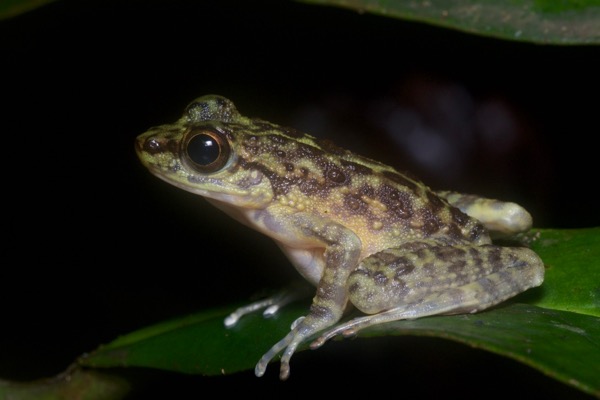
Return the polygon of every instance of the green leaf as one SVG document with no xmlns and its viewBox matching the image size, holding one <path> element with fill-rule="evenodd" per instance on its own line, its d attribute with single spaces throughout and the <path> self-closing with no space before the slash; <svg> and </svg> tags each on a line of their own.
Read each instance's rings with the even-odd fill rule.
<svg viewBox="0 0 600 400">
<path fill-rule="evenodd" d="M 227 329 L 224 325 L 224 318 L 237 307 L 226 309 L 206 311 L 183 318 L 167 322 L 126 335 L 100 348 L 94 352 L 80 359 L 80 364 L 93 367 L 136 366 L 157 368 L 186 373 L 209 375 L 220 375 L 254 368 L 255 363 L 270 346 L 287 334 L 293 321 L 306 313 L 308 305 L 304 303 L 288 306 L 279 313 L 276 318 L 264 319 L 260 312 L 243 317 L 234 328 Z"/>
<path fill-rule="evenodd" d="M 414 335 L 435 336 L 454 340 L 512 358 L 538 369 L 550 376 L 592 394 L 600 394 L 600 345 L 596 339 L 600 336 L 600 319 L 592 316 L 520 304 L 512 305 L 473 315 L 431 317 L 410 321 L 398 321 L 363 330 L 358 336 L 367 337 L 391 335 Z M 173 331 L 158 329 L 163 332 L 154 336 L 141 335 L 144 339 L 136 341 L 127 336 L 100 348 L 80 361 L 82 365 L 94 367 L 136 366 L 156 368 L 193 374 L 214 375 L 226 374 L 254 368 L 255 363 L 268 348 L 287 333 L 291 322 L 306 312 L 306 307 L 295 306 L 286 309 L 276 318 L 266 320 L 257 314 L 246 317 L 233 329 L 226 329 L 223 325 L 223 320 L 227 313 L 203 313 L 177 321 L 168 322 Z M 299 350 L 307 349 L 306 343 Z"/>
<path fill-rule="evenodd" d="M 399 321 L 370 328 L 358 333 L 362 337 L 393 335 L 421 335 L 447 338 L 512 358 L 540 370 L 552 377 L 591 394 L 600 395 L 600 323 L 597 306 L 600 262 L 598 255 L 600 232 L 599 228 L 576 230 L 544 230 L 535 232 L 532 245 L 549 267 L 543 286 L 515 299 L 520 302 L 531 300 L 531 304 L 514 303 L 501 306 L 495 309 L 471 315 L 429 317 L 411 321 Z M 212 375 L 226 374 L 253 368 L 256 362 L 265 351 L 288 332 L 291 322 L 306 312 L 309 304 L 297 304 L 284 308 L 275 318 L 265 319 L 258 313 L 244 317 L 234 328 L 226 329 L 222 319 L 237 306 L 226 309 L 212 310 L 167 322 L 126 335 L 78 360 L 81 365 L 91 367 L 140 366 L 195 374 Z M 305 343 L 299 350 L 307 348 Z"/>
<path fill-rule="evenodd" d="M 389 17 L 416 21 L 476 34 L 511 40 L 548 44 L 600 44 L 600 0 L 578 0 L 574 1 L 552 0 L 516 0 L 512 1 L 442 0 L 417 1 L 391 0 L 301 0 L 302 2 L 341 7 L 353 9 L 361 13 L 367 12 Z"/>
<path fill-rule="evenodd" d="M 541 230 L 534 234 L 537 238 L 531 243 L 531 247 L 543 259 L 546 269 L 545 280 L 542 286 L 524 294 L 520 299 L 539 306 L 559 310 L 571 311 L 600 317 L 600 228 L 595 228 L 572 230 Z"/>
<path fill-rule="evenodd" d="M 365 336 L 377 336 L 385 334 L 405 335 L 410 334 L 443 337 L 454 340 L 512 358 L 540 370 L 550 376 L 596 396 L 600 395 L 600 318 L 570 312 L 551 310 L 524 304 L 512 304 L 512 305 L 477 314 L 428 318 L 410 321 L 397 321 L 381 326 L 374 326 Z"/>
<path fill-rule="evenodd" d="M 39 7 L 54 1 L 55 0 L 0 0 L 0 20 L 5 19 L 11 18 Z"/>
</svg>

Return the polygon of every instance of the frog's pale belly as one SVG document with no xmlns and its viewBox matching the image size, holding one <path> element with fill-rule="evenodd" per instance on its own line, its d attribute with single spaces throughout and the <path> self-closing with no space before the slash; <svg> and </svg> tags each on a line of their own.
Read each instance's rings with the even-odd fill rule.
<svg viewBox="0 0 600 400">
<path fill-rule="evenodd" d="M 155 127 L 137 138 L 136 150 L 143 164 L 158 177 L 180 188 L 198 194 L 239 221 L 273 238 L 305 279 L 317 287 L 309 313 L 294 325 L 290 332 L 261 358 L 256 367 L 256 374 L 261 377 L 270 361 L 282 350 L 280 378 L 288 378 L 290 359 L 298 345 L 317 333 L 321 334 L 313 348 L 339 333 L 352 333 L 371 325 L 401 319 L 480 311 L 543 282 L 544 268 L 541 258 L 527 248 L 493 246 L 488 231 L 508 235 L 530 229 L 532 217 L 519 205 L 449 192 L 434 192 L 420 182 L 405 176 L 390 167 L 288 128 L 240 115 L 231 101 L 212 95 L 198 98 L 188 106 L 182 118 L 174 124 Z M 229 327 L 246 313 L 270 306 L 277 308 L 275 301 L 266 300 L 236 311 L 225 322 Z M 368 315 L 338 324 L 348 302 Z"/>
</svg>

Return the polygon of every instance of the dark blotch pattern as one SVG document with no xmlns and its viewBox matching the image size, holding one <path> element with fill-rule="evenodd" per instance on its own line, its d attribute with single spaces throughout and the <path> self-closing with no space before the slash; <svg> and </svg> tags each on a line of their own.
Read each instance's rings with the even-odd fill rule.
<svg viewBox="0 0 600 400">
<path fill-rule="evenodd" d="M 369 185 L 364 185 L 359 188 L 359 193 L 364 196 L 369 197 L 371 198 L 375 196 L 375 191 L 373 187 Z"/>
<path fill-rule="evenodd" d="M 268 135 L 267 137 L 269 140 L 278 144 L 284 144 L 289 141 L 285 137 L 278 135 Z"/>
<path fill-rule="evenodd" d="M 477 223 L 472 229 L 469 234 L 469 239 L 473 241 L 476 241 L 482 237 L 482 236 L 487 235 L 487 232 L 483 225 L 479 223 Z"/>
<path fill-rule="evenodd" d="M 455 223 L 451 223 L 448 230 L 447 235 L 449 237 L 456 240 L 461 239 L 463 236 L 462 232 L 458 225 Z"/>
<path fill-rule="evenodd" d="M 302 180 L 299 185 L 299 188 L 302 193 L 308 196 L 314 195 L 318 194 L 321 190 L 321 186 L 317 180 L 313 178 L 309 178 L 307 179 L 302 179 Z"/>
<path fill-rule="evenodd" d="M 439 231 L 442 226 L 442 224 L 437 215 L 432 213 L 428 209 L 423 216 L 423 225 L 422 229 L 427 235 L 431 235 Z"/>
<path fill-rule="evenodd" d="M 450 207 L 450 211 L 452 219 L 455 222 L 460 226 L 463 226 L 467 224 L 469 220 L 469 217 L 464 213 L 462 211 L 455 207 Z"/>
<path fill-rule="evenodd" d="M 337 185 L 342 185 L 348 183 L 348 176 L 340 169 L 336 166 L 330 163 L 326 169 L 325 175 L 328 180 L 333 183 Z"/>
<path fill-rule="evenodd" d="M 356 214 L 361 216 L 367 209 L 367 204 L 361 199 L 357 197 L 353 194 L 346 194 L 344 197 L 344 203 L 347 208 L 351 210 Z"/>
<path fill-rule="evenodd" d="M 313 160 L 324 155 L 323 151 L 315 147 L 300 143 L 299 145 L 298 143 L 298 152 L 300 157 L 307 157 L 313 159 Z"/>
<path fill-rule="evenodd" d="M 395 270 L 395 276 L 400 277 L 411 273 L 415 268 L 414 264 L 410 261 L 404 256 L 399 256 L 390 251 L 382 251 L 369 257 L 368 262 L 372 269 L 376 269 L 389 268 Z"/>
<path fill-rule="evenodd" d="M 465 251 L 460 248 L 448 246 L 440 246 L 436 248 L 436 257 L 444 261 L 450 261 L 465 257 Z"/>
<path fill-rule="evenodd" d="M 473 247 L 468 250 L 470 257 L 475 265 L 481 265 L 484 263 L 483 262 L 480 255 L 480 250 L 476 248 Z"/>
<path fill-rule="evenodd" d="M 489 249 L 487 255 L 488 260 L 489 264 L 495 266 L 501 264 L 502 260 L 501 253 L 501 249 L 500 247 L 492 246 L 486 246 L 484 247 Z"/>
<path fill-rule="evenodd" d="M 291 186 L 297 183 L 297 179 L 292 179 L 278 175 L 277 173 L 273 171 L 268 168 L 263 164 L 255 162 L 248 162 L 243 159 L 239 159 L 239 163 L 240 167 L 249 170 L 257 170 L 261 173 L 268 178 L 271 184 L 275 197 L 286 194 L 290 191 Z"/>
<path fill-rule="evenodd" d="M 360 284 L 356 282 L 350 285 L 348 289 L 349 293 L 352 294 L 356 293 L 360 288 Z"/>
<path fill-rule="evenodd" d="M 284 166 L 287 172 L 293 172 L 295 168 L 293 164 L 289 163 L 284 163 Z"/>
<path fill-rule="evenodd" d="M 462 273 L 467 264 L 465 260 L 455 260 L 448 268 L 448 272 L 454 273 L 458 275 Z"/>
<path fill-rule="evenodd" d="M 379 271 L 378 271 L 373 274 L 373 281 L 374 281 L 376 285 L 383 286 L 387 284 L 389 279 L 386 276 L 383 272 Z"/>
<path fill-rule="evenodd" d="M 322 321 L 325 321 L 333 319 L 333 315 L 330 309 L 330 308 L 317 304 L 313 303 L 310 308 L 310 315 Z"/>
<path fill-rule="evenodd" d="M 340 163 L 342 167 L 343 167 L 352 173 L 360 175 L 369 175 L 373 174 L 373 170 L 370 168 L 354 162 L 345 160 L 341 160 Z"/>
<path fill-rule="evenodd" d="M 402 251 L 413 252 L 421 251 L 426 250 L 429 246 L 430 245 L 426 242 L 422 241 L 417 241 L 413 242 L 409 242 L 404 244 L 399 247 Z"/>
<path fill-rule="evenodd" d="M 390 267 L 395 270 L 395 277 L 401 277 L 407 275 L 413 272 L 415 268 L 414 264 L 404 257 L 397 257 L 394 261 L 389 264 Z"/>
<path fill-rule="evenodd" d="M 442 209 L 446 205 L 439 197 L 429 190 L 427 190 L 426 193 L 427 198 L 429 202 L 429 206 L 430 208 L 433 212 L 437 212 Z"/>
<path fill-rule="evenodd" d="M 387 207 L 389 211 L 401 219 L 407 219 L 413 217 L 413 207 L 411 197 L 409 193 L 398 190 L 391 186 L 387 185 L 382 185 L 377 191 L 376 198 Z"/>
<path fill-rule="evenodd" d="M 417 193 L 418 191 L 419 186 L 414 182 L 410 180 L 404 176 L 392 171 L 383 171 L 382 173 L 385 177 L 398 184 L 406 187 L 410 189 L 413 193 Z"/>
</svg>

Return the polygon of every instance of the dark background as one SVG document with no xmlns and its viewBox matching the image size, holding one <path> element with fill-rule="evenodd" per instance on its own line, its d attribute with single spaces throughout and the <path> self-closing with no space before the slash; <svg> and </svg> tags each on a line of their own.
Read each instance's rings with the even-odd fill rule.
<svg viewBox="0 0 600 400">
<path fill-rule="evenodd" d="M 296 274 L 272 242 L 237 223 L 194 196 L 165 184 L 145 171 L 132 151 L 134 138 L 151 126 L 176 120 L 188 102 L 202 94 L 219 93 L 232 99 L 242 113 L 305 130 L 363 154 L 411 171 L 436 189 L 456 189 L 519 202 L 532 212 L 536 227 L 573 228 L 597 226 L 600 220 L 594 196 L 598 153 L 593 141 L 598 131 L 597 78 L 600 65 L 597 48 L 546 46 L 508 42 L 340 9 L 282 1 L 61 1 L 0 24 L 0 51 L 4 222 L 0 300 L 4 310 L 0 338 L 0 378 L 23 380 L 52 376 L 65 369 L 77 356 L 132 330 L 172 317 L 244 300 L 263 288 L 277 288 Z M 275 364 L 261 380 L 250 371 L 219 378 L 159 374 L 140 396 L 196 394 L 214 387 L 221 394 L 312 396 L 318 393 L 315 385 L 325 385 L 338 395 L 354 394 L 357 388 L 398 396 L 445 395 L 478 398 L 487 394 L 582 398 L 583 394 L 511 360 L 439 339 L 401 337 L 331 343 L 314 352 L 303 352 L 293 357 L 291 380 L 279 383 Z"/>
</svg>

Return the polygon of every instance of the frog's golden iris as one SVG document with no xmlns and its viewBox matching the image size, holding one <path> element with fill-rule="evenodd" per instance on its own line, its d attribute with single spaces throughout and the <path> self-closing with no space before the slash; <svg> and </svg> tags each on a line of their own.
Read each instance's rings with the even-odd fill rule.
<svg viewBox="0 0 600 400">
<path fill-rule="evenodd" d="M 256 375 L 262 377 L 270 360 L 282 351 L 280 377 L 285 380 L 289 374 L 289 361 L 297 346 L 315 334 L 321 334 L 311 347 L 318 347 L 334 335 L 354 333 L 366 327 L 395 320 L 435 315 L 478 312 L 542 283 L 544 275 L 543 261 L 530 249 L 518 247 L 502 247 L 492 244 L 489 233 L 508 235 L 528 230 L 533 222 L 529 213 L 517 204 L 450 192 L 434 192 L 422 183 L 399 173 L 393 168 L 337 147 L 330 142 L 261 120 L 241 116 L 231 101 L 219 96 L 209 95 L 194 100 L 176 123 L 152 128 L 137 138 L 136 149 L 141 161 L 156 176 L 180 188 L 200 195 L 236 219 L 276 240 L 300 274 L 317 288 L 309 313 L 296 322 L 289 333 L 264 354 L 256 366 Z M 237 310 L 226 319 L 225 324 L 231 327 L 244 315 L 266 307 L 268 314 L 277 309 L 280 298 L 270 298 Z M 340 324 L 339 322 L 349 303 L 366 315 Z"/>
<path fill-rule="evenodd" d="M 183 143 L 182 153 L 192 166 L 196 170 L 200 173 L 207 174 L 217 172 L 226 165 L 231 153 L 229 144 L 220 132 L 207 129 L 199 129 L 191 132 Z"/>
</svg>

